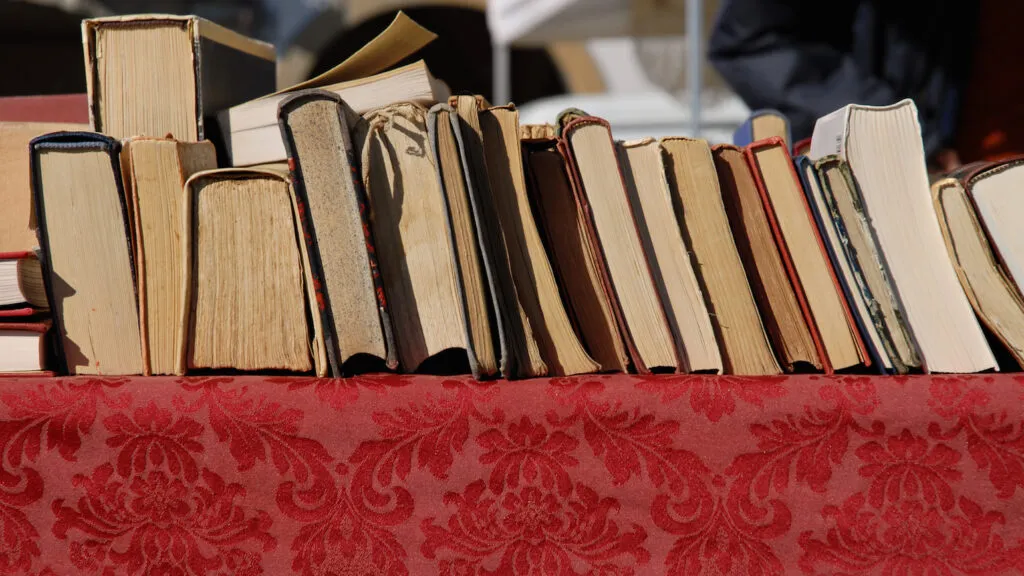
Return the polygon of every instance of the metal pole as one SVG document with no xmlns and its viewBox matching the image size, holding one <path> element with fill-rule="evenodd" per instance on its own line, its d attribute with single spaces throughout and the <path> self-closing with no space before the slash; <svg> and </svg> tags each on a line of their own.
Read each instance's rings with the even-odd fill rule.
<svg viewBox="0 0 1024 576">
<path fill-rule="evenodd" d="M 691 93 L 691 124 L 693 137 L 700 137 L 701 129 L 701 102 L 702 82 L 703 48 L 702 30 L 703 24 L 703 0 L 687 0 L 686 23 L 687 36 L 689 41 L 688 54 L 688 86 Z"/>
<path fill-rule="evenodd" d="M 511 100 L 511 77 L 510 46 L 505 44 L 496 43 L 492 45 L 493 59 L 493 88 L 492 103 L 495 105 L 503 105 L 507 103 Z"/>
</svg>

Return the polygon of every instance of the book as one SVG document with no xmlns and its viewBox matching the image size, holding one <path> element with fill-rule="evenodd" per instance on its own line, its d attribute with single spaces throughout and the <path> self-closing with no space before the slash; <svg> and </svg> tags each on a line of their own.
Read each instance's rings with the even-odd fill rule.
<svg viewBox="0 0 1024 576">
<path fill-rule="evenodd" d="M 987 193 L 991 195 L 1013 195 L 1018 189 L 1010 185 L 998 190 L 1002 173 L 1024 164 L 1021 159 L 1011 161 L 972 167 L 949 178 L 944 178 L 934 183 L 931 188 L 934 204 L 947 249 L 962 286 L 979 319 L 1007 350 L 1019 366 L 1024 366 L 1024 300 L 1017 285 L 997 258 L 996 253 L 987 236 L 985 226 L 979 218 L 968 190 L 972 187 L 988 187 Z M 995 177 L 997 187 L 985 180 Z"/>
<path fill-rule="evenodd" d="M 465 326 L 467 355 L 471 371 L 477 379 L 494 376 L 499 370 L 498 346 L 494 344 L 501 336 L 501 329 L 492 325 L 502 320 L 496 312 L 498 304 L 493 288 L 493 272 L 486 267 L 491 266 L 486 244 L 481 237 L 483 225 L 478 207 L 477 193 L 467 175 L 467 156 L 458 115 L 450 105 L 444 103 L 433 106 L 428 112 L 427 127 L 439 184 L 446 204 L 447 228 L 454 251 L 459 291 L 461 296 Z"/>
<path fill-rule="evenodd" d="M 315 89 L 294 92 L 281 102 L 279 112 L 281 135 L 288 153 L 290 170 L 316 295 L 316 313 L 321 316 L 328 362 L 333 376 L 396 368 L 398 361 L 387 300 L 384 292 L 372 236 L 369 231 L 369 209 L 359 164 L 350 134 L 351 126 L 360 119 L 335 93 Z"/>
<path fill-rule="evenodd" d="M 754 110 L 749 117 L 734 131 L 732 143 L 739 147 L 744 147 L 758 141 L 774 137 L 780 138 L 788 150 L 793 143 L 789 121 L 787 117 L 779 111 L 771 109 Z"/>
<path fill-rule="evenodd" d="M 617 156 L 609 124 L 598 117 L 562 113 L 560 120 L 560 145 L 570 167 L 570 173 L 579 186 L 580 196 L 610 281 L 609 298 L 619 311 L 620 329 L 634 367 L 640 373 L 659 371 L 679 371 L 682 367 L 681 354 L 670 329 L 641 241 L 638 227 Z"/>
<path fill-rule="evenodd" d="M 526 184 L 519 133 L 518 111 L 512 106 L 490 107 L 479 115 L 490 188 L 505 237 L 513 279 L 524 313 L 527 318 L 537 345 L 545 372 L 557 376 L 597 372 L 601 367 L 585 350 L 571 322 L 534 216 Z"/>
<path fill-rule="evenodd" d="M 0 308 L 0 319 L 11 312 L 27 309 L 31 311 L 48 309 L 49 305 L 46 295 L 42 267 L 37 255 L 33 252 L 16 252 L 14 253 L 0 253 Z M 15 316 L 26 315 L 19 311 Z"/>
<path fill-rule="evenodd" d="M 570 179 L 564 157 L 558 148 L 553 126 L 544 129 L 531 125 L 522 125 L 520 133 L 524 149 L 524 163 L 530 184 L 528 190 L 551 262 L 580 337 L 590 355 L 600 366 L 601 372 L 624 372 L 628 369 L 629 357 L 620 333 L 615 310 L 605 287 L 610 285 L 598 251 L 597 241 L 578 188 Z"/>
<path fill-rule="evenodd" d="M 540 376 L 546 374 L 548 369 L 541 356 L 538 345 L 514 280 L 510 255 L 510 247 L 515 248 L 516 244 L 509 244 L 515 237 L 503 230 L 496 199 L 492 193 L 480 117 L 481 109 L 488 107 L 480 96 L 457 96 L 451 98 L 450 103 L 459 118 L 467 162 L 465 176 L 476 196 L 479 215 L 483 225 L 481 237 L 488 249 L 481 253 L 490 255 L 491 267 L 494 278 L 492 286 L 499 304 L 495 315 L 502 320 L 496 323 L 500 331 L 500 373 L 506 378 Z"/>
<path fill-rule="evenodd" d="M 8 323 L 0 323 L 0 374 L 7 375 L 34 373 L 44 374 L 46 370 L 48 349 L 47 336 L 51 326 L 49 321 L 42 322 Z"/>
<path fill-rule="evenodd" d="M 45 123 L 59 123 L 85 125 L 89 123 L 87 94 L 74 94 L 21 96 L 0 97 L 0 122 Z"/>
<path fill-rule="evenodd" d="M 834 153 L 846 160 L 862 194 L 865 213 L 890 272 L 908 323 L 918 345 L 924 367 L 929 372 L 969 373 L 997 368 L 996 362 L 947 254 L 932 202 L 917 110 L 911 99 L 890 106 L 880 107 L 849 105 L 819 119 L 815 125 L 810 156 L 815 159 Z"/>
<path fill-rule="evenodd" d="M 0 121 L 0 205 L 4 206 L 0 214 L 0 253 L 17 253 L 33 251 L 38 245 L 35 228 L 36 224 L 32 200 L 29 144 L 32 139 L 52 132 L 88 130 L 88 126 L 83 124 L 24 122 Z"/>
<path fill-rule="evenodd" d="M 187 143 L 174 140 L 141 137 L 124 140 L 121 156 L 125 186 L 133 231 L 134 258 L 137 276 L 144 374 L 174 375 L 178 366 L 178 343 L 184 304 L 180 290 L 185 272 L 185 260 L 181 239 L 184 220 L 182 190 L 187 179 L 195 173 L 216 168 L 216 152 L 211 142 Z"/>
<path fill-rule="evenodd" d="M 630 202 L 655 284 L 657 288 L 674 338 L 678 344 L 686 372 L 722 372 L 722 360 L 703 294 L 697 281 L 689 256 L 689 252 L 674 212 L 666 178 L 661 145 L 656 140 L 648 138 L 617 143 L 616 148 Z"/>
<path fill-rule="evenodd" d="M 750 284 L 778 359 L 787 372 L 827 369 L 827 359 L 799 285 L 794 285 L 778 243 L 769 212 L 759 190 L 759 186 L 742 149 L 728 145 L 717 145 L 712 150 L 721 185 L 722 196 L 734 238 Z"/>
<path fill-rule="evenodd" d="M 385 292 L 389 302 L 400 366 L 406 372 L 430 372 L 459 373 L 468 371 L 463 313 L 451 240 L 446 230 L 446 211 L 444 198 L 438 182 L 435 163 L 430 152 L 425 109 L 414 102 L 386 106 L 367 114 L 358 126 L 355 138 L 361 145 L 361 170 L 371 209 L 371 226 L 381 270 Z"/>
<path fill-rule="evenodd" d="M 887 262 L 879 250 L 877 240 L 864 210 L 864 203 L 858 185 L 845 161 L 833 154 L 822 158 L 815 162 L 815 169 L 820 179 L 822 196 L 832 220 L 843 239 L 843 246 L 846 257 L 872 318 L 878 336 L 894 370 L 899 373 L 920 367 L 921 361 L 912 333 L 903 313 Z"/>
<path fill-rule="evenodd" d="M 1024 286 L 1024 234 L 1015 215 L 1020 214 L 1024 203 L 1018 198 L 1024 181 L 1024 158 L 1017 157 L 994 163 L 970 164 L 956 171 L 950 175 L 958 178 L 976 210 L 977 217 L 989 239 L 997 257 L 1016 286 Z"/>
<path fill-rule="evenodd" d="M 844 370 L 861 364 L 870 365 L 870 357 L 864 345 L 824 246 L 787 147 L 779 137 L 773 137 L 750 144 L 745 152 L 760 193 L 780 251 L 794 287 L 799 287 L 798 296 L 802 293 L 814 330 L 821 341 L 829 367 L 833 370 Z"/>
<path fill-rule="evenodd" d="M 219 111 L 274 91 L 276 82 L 276 54 L 273 46 L 244 36 L 200 17 L 156 14 L 87 18 L 82 25 L 90 122 L 94 130 L 121 139 L 135 136 L 172 137 L 182 141 L 200 141 L 207 137 L 206 117 Z"/>
<path fill-rule="evenodd" d="M 316 299 L 307 255 L 301 239 L 297 202 L 287 173 L 270 170 L 220 169 L 195 173 L 185 184 L 183 239 L 186 261 L 182 289 L 183 311 L 178 349 L 179 357 L 178 374 L 205 369 L 230 369 L 243 371 L 282 370 L 326 376 L 327 364 L 320 316 L 309 310 Z"/>
<path fill-rule="evenodd" d="M 131 227 L 120 167 L 121 145 L 113 138 L 88 132 L 62 132 L 38 137 L 31 141 L 32 186 L 41 249 L 45 290 L 57 332 L 57 363 L 62 374 L 135 375 L 144 371 L 134 269 L 131 248 Z"/>
<path fill-rule="evenodd" d="M 679 138 L 666 138 L 661 141 L 674 212 L 681 226 L 684 240 L 692 252 L 693 267 L 703 293 L 707 296 L 708 309 L 722 357 L 724 373 L 735 375 L 774 375 L 781 371 L 773 351 L 751 289 L 737 245 L 732 233 L 722 191 L 732 181 L 725 177 L 720 183 L 715 161 L 707 142 L 701 139 Z"/>
<path fill-rule="evenodd" d="M 792 153 L 794 157 L 805 156 L 809 153 L 810 149 L 811 141 L 810 137 L 798 141 L 793 144 Z"/>
<path fill-rule="evenodd" d="M 235 103 L 217 115 L 230 163 L 235 166 L 247 166 L 282 161 L 286 159 L 286 152 L 277 123 L 277 113 L 280 102 L 291 92 L 319 88 L 336 93 L 357 113 L 362 114 L 381 107 L 402 102 L 413 102 L 426 106 L 445 100 L 451 94 L 446 84 L 433 77 L 422 60 L 394 69 L 389 68 L 410 57 L 437 37 L 400 11 L 386 29 L 338 65 L 316 77 L 271 94 L 269 90 L 249 101 Z"/>
</svg>

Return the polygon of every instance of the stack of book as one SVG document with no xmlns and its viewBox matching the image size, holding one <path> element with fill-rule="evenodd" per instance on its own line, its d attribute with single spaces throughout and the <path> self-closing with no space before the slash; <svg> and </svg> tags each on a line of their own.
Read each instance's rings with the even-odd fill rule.
<svg viewBox="0 0 1024 576">
<path fill-rule="evenodd" d="M 605 372 L 689 372 L 758 375 L 798 372 L 976 372 L 1024 361 L 1024 234 L 1011 224 L 1024 209 L 1016 189 L 1024 184 L 1024 160 L 969 167 L 929 187 L 915 106 L 910 100 L 881 109 L 851 105 L 819 121 L 812 140 L 792 146 L 786 118 L 769 110 L 755 113 L 729 146 L 684 137 L 617 142 L 608 123 L 581 110 L 567 109 L 549 125 L 520 125 L 515 106 L 492 106 L 479 96 L 455 95 L 420 62 L 395 68 L 434 37 L 401 13 L 387 30 L 336 68 L 305 83 L 274 92 L 274 48 L 194 17 L 145 15 L 85 21 L 89 127 L 0 123 L 0 160 L 16 177 L 0 189 L 19 217 L 2 220 L 0 249 L 14 254 L 0 265 L 0 303 L 36 317 L 51 303 L 56 371 L 72 374 L 183 374 L 225 370 L 292 372 L 336 376 L 384 370 L 513 378 Z M 24 355 L 7 333 L 24 338 L 25 325 L 0 329 L 0 360 Z M 0 370 L 36 370 L 47 366 L 13 362 Z M 41 268 L 33 257 L 38 237 Z"/>
</svg>

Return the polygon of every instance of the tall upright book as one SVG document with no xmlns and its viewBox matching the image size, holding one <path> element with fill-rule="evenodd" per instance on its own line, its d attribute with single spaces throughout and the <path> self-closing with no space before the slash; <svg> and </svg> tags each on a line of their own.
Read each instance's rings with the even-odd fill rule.
<svg viewBox="0 0 1024 576">
<path fill-rule="evenodd" d="M 601 367 L 587 353 L 575 331 L 566 309 L 531 206 L 526 184 L 519 134 L 518 112 L 513 106 L 491 107 L 479 115 L 490 187 L 505 236 L 513 277 L 520 300 L 530 325 L 543 361 L 552 375 L 568 375 L 595 372 Z"/>
<path fill-rule="evenodd" d="M 641 239 L 671 330 L 680 349 L 685 371 L 720 373 L 722 369 L 722 360 L 703 294 L 697 281 L 689 256 L 689 251 L 674 213 L 666 178 L 661 145 L 655 139 L 647 139 L 616 143 L 616 149 Z"/>
<path fill-rule="evenodd" d="M 219 169 L 196 173 L 185 184 L 183 243 L 187 269 L 182 283 L 183 307 L 178 373 L 202 369 L 281 370 L 312 373 L 323 377 L 328 371 L 320 316 L 309 311 L 316 296 L 298 221 L 298 207 L 287 173 L 270 170 Z"/>
<path fill-rule="evenodd" d="M 917 110 L 911 99 L 885 107 L 850 105 L 819 119 L 815 126 L 810 157 L 816 158 L 835 153 L 847 161 L 863 195 L 865 213 L 887 263 L 907 319 L 921 352 L 925 369 L 931 372 L 975 372 L 997 368 L 996 362 L 949 260 L 932 203 Z"/>
<path fill-rule="evenodd" d="M 737 128 L 733 135 L 733 145 L 743 147 L 755 142 L 775 137 L 780 138 L 788 149 L 793 144 L 789 119 L 779 111 L 771 109 L 760 109 L 752 112 L 750 116 Z"/>
<path fill-rule="evenodd" d="M 737 246 L 730 228 L 723 192 L 728 180 L 720 182 L 710 148 L 705 140 L 685 138 L 666 138 L 661 141 L 675 214 L 682 228 L 684 238 L 693 253 L 694 270 L 708 301 L 709 310 L 723 359 L 724 373 L 739 375 L 777 375 L 780 370 L 752 293 Z"/>
<path fill-rule="evenodd" d="M 965 190 L 976 208 L 976 213 L 994 248 L 1010 277 L 1017 286 L 1024 285 L 1024 232 L 1021 228 L 1019 217 L 1024 204 L 1020 198 L 1024 180 L 1024 158 L 1017 157 L 1005 160 L 996 164 L 969 165 L 951 175 L 961 180 Z"/>
<path fill-rule="evenodd" d="M 86 132 L 63 132 L 37 137 L 30 142 L 32 181 L 47 296 L 57 329 L 59 371 L 66 374 L 132 375 L 144 372 L 134 267 L 131 250 L 131 227 L 120 167 L 120 144 L 110 137 Z"/>
<path fill-rule="evenodd" d="M 206 117 L 221 110 L 274 91 L 276 83 L 276 54 L 273 46 L 244 36 L 200 17 L 157 14 L 146 14 L 89 19 L 82 22 L 90 119 L 94 130 L 118 138 L 138 136 L 164 137 L 171 135 L 180 141 L 199 141 L 206 137 Z"/>
<path fill-rule="evenodd" d="M 583 204 L 610 281 L 609 298 L 617 308 L 621 332 L 635 369 L 641 373 L 653 371 L 678 371 L 682 366 L 681 353 L 671 331 L 643 249 L 637 224 L 616 153 L 608 122 L 596 117 L 563 113 L 560 119 L 560 145 L 569 163 L 570 173 L 579 185 Z"/>
<path fill-rule="evenodd" d="M 393 321 L 400 365 L 404 371 L 439 372 L 468 370 L 463 314 L 451 239 L 446 230 L 446 211 L 444 198 L 437 178 L 435 162 L 430 151 L 425 109 L 413 102 L 388 106 L 367 114 L 358 127 L 356 139 L 361 143 L 361 162 L 363 179 L 371 206 L 371 225 Z"/>
<path fill-rule="evenodd" d="M 121 155 L 125 186 L 134 234 L 134 260 L 136 264 L 144 370 L 146 374 L 174 374 L 178 366 L 178 348 L 184 304 L 181 298 L 181 287 L 185 273 L 185 260 L 181 239 L 184 222 L 182 190 L 186 180 L 195 173 L 216 168 L 216 152 L 211 142 L 184 143 L 169 139 L 135 138 L 124 141 Z"/>
<path fill-rule="evenodd" d="M 369 208 L 356 154 L 350 135 L 351 126 L 359 118 L 336 94 L 314 89 L 296 92 L 282 101 L 278 112 L 282 139 L 288 152 L 290 170 L 312 276 L 317 292 L 315 313 L 319 314 L 324 328 L 326 352 L 332 374 L 337 376 L 371 370 L 397 368 L 397 356 L 388 308 L 369 226 Z"/>
</svg>

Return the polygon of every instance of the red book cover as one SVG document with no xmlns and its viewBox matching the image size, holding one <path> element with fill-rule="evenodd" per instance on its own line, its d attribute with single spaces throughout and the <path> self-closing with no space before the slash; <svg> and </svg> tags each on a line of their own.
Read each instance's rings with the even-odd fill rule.
<svg viewBox="0 0 1024 576">
<path fill-rule="evenodd" d="M 89 124 L 87 94 L 80 94 L 0 97 L 0 121 L 11 122 L 41 122 Z"/>
</svg>

